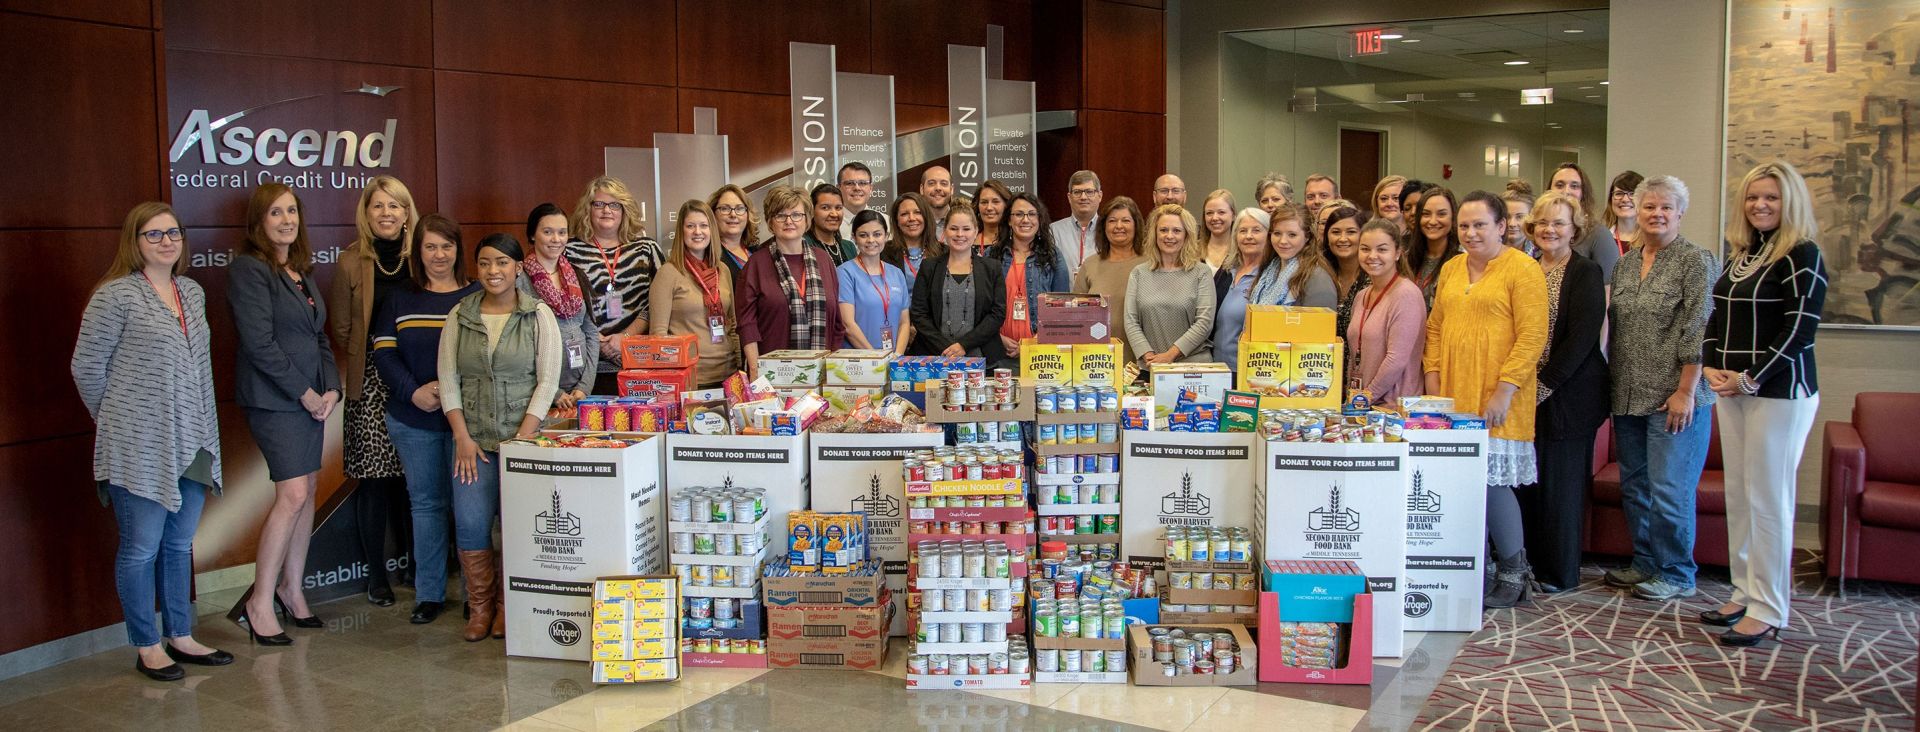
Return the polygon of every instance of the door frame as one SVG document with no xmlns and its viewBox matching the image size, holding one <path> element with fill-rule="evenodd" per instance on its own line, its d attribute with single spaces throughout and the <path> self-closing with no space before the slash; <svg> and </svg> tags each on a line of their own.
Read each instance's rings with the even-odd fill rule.
<svg viewBox="0 0 1920 732">
<path fill-rule="evenodd" d="M 1391 151 L 1392 131 L 1391 126 L 1354 122 L 1342 121 L 1337 123 L 1336 134 L 1336 155 L 1335 170 L 1339 169 L 1344 153 L 1340 139 L 1339 131 L 1349 129 L 1379 133 L 1381 137 L 1379 169 L 1375 174 L 1375 181 L 1388 174 Z"/>
<path fill-rule="evenodd" d="M 1570 154 L 1576 164 L 1581 164 L 1582 151 L 1580 147 L 1569 146 L 1543 145 L 1539 147 L 1543 152 L 1548 150 Z M 1545 160 L 1543 154 L 1540 169 L 1542 177 L 1543 190 L 1551 187 L 1551 172 L 1544 166 Z"/>
</svg>

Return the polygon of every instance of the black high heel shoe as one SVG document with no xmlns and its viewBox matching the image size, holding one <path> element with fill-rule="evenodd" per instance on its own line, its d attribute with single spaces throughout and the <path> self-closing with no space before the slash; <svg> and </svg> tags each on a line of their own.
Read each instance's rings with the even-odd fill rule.
<svg viewBox="0 0 1920 732">
<path fill-rule="evenodd" d="M 1777 642 L 1781 628 L 1770 626 L 1765 630 L 1754 634 L 1745 634 L 1736 632 L 1731 629 L 1720 635 L 1718 641 L 1722 646 L 1733 647 L 1755 647 L 1763 640 L 1770 636 Z"/>
<path fill-rule="evenodd" d="M 172 664 L 159 668 L 151 668 L 146 666 L 140 658 L 136 655 L 135 664 L 136 670 L 148 678 L 153 680 L 167 682 L 177 681 L 183 679 L 187 673 L 177 664 Z"/>
<path fill-rule="evenodd" d="M 395 604 L 396 599 L 390 585 L 370 585 L 367 590 L 367 597 L 369 602 L 378 607 L 388 607 Z"/>
<path fill-rule="evenodd" d="M 1747 612 L 1746 607 L 1732 613 L 1721 613 L 1717 609 L 1700 612 L 1699 617 L 1701 622 L 1708 625 L 1723 627 L 1731 627 L 1744 618 Z"/>
<path fill-rule="evenodd" d="M 274 598 L 275 614 L 287 617 L 295 627 L 304 628 L 324 628 L 324 622 L 315 615 L 303 617 L 294 616 L 290 609 L 276 594 Z"/>
<path fill-rule="evenodd" d="M 238 619 L 246 625 L 252 643 L 264 646 L 290 646 L 294 641 L 284 632 L 268 636 L 261 635 L 255 631 L 248 613 L 243 612 Z"/>
</svg>

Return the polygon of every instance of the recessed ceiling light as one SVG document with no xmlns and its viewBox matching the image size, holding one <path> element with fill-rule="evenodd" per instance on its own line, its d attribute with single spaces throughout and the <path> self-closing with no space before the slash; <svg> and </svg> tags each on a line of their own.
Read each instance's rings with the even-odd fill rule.
<svg viewBox="0 0 1920 732">
<path fill-rule="evenodd" d="M 1421 41 L 1421 39 L 1410 38 L 1406 39 L 1401 39 L 1401 43 L 1417 43 Z"/>
<path fill-rule="evenodd" d="M 1583 29 L 1573 28 L 1564 29 L 1562 32 L 1568 34 L 1577 34 L 1585 32 Z"/>
<path fill-rule="evenodd" d="M 1611 85 L 1609 81 L 1602 81 L 1598 83 L 1603 86 L 1607 85 Z"/>
<path fill-rule="evenodd" d="M 1514 60 L 1510 61 L 1504 62 L 1504 65 L 1513 66 L 1527 65 L 1531 62 L 1527 60 Z"/>
<path fill-rule="evenodd" d="M 1581 90 L 1590 90 L 1596 87 L 1589 85 L 1587 86 L 1582 86 L 1578 88 Z"/>
<path fill-rule="evenodd" d="M 1600 98 L 1601 95 L 1585 95 L 1585 98 Z"/>
<path fill-rule="evenodd" d="M 1404 34 L 1394 33 L 1385 33 L 1379 36 L 1382 40 L 1399 40 L 1404 38 Z"/>
</svg>

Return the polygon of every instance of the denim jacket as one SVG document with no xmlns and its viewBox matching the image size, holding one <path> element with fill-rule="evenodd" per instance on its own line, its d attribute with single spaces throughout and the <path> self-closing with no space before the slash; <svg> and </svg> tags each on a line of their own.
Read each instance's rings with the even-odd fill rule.
<svg viewBox="0 0 1920 732">
<path fill-rule="evenodd" d="M 1050 292 L 1071 292 L 1071 279 L 1072 273 L 1064 252 L 1056 246 L 1053 266 L 1049 268 L 1040 266 L 1035 260 L 1035 253 L 1030 251 L 1027 259 L 1025 272 L 1027 309 L 1030 319 L 1037 312 L 1038 294 Z M 1003 272 L 1011 268 L 1012 262 L 1011 245 L 1005 246 L 999 258 Z"/>
</svg>

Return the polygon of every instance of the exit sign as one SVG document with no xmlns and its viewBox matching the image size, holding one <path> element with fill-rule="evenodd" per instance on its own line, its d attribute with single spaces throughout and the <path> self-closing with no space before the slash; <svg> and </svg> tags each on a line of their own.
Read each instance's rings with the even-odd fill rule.
<svg viewBox="0 0 1920 732">
<path fill-rule="evenodd" d="M 1377 55 L 1386 53 L 1386 47 L 1382 38 L 1383 30 L 1379 29 L 1364 29 L 1351 32 L 1352 42 L 1349 57 Z"/>
</svg>

